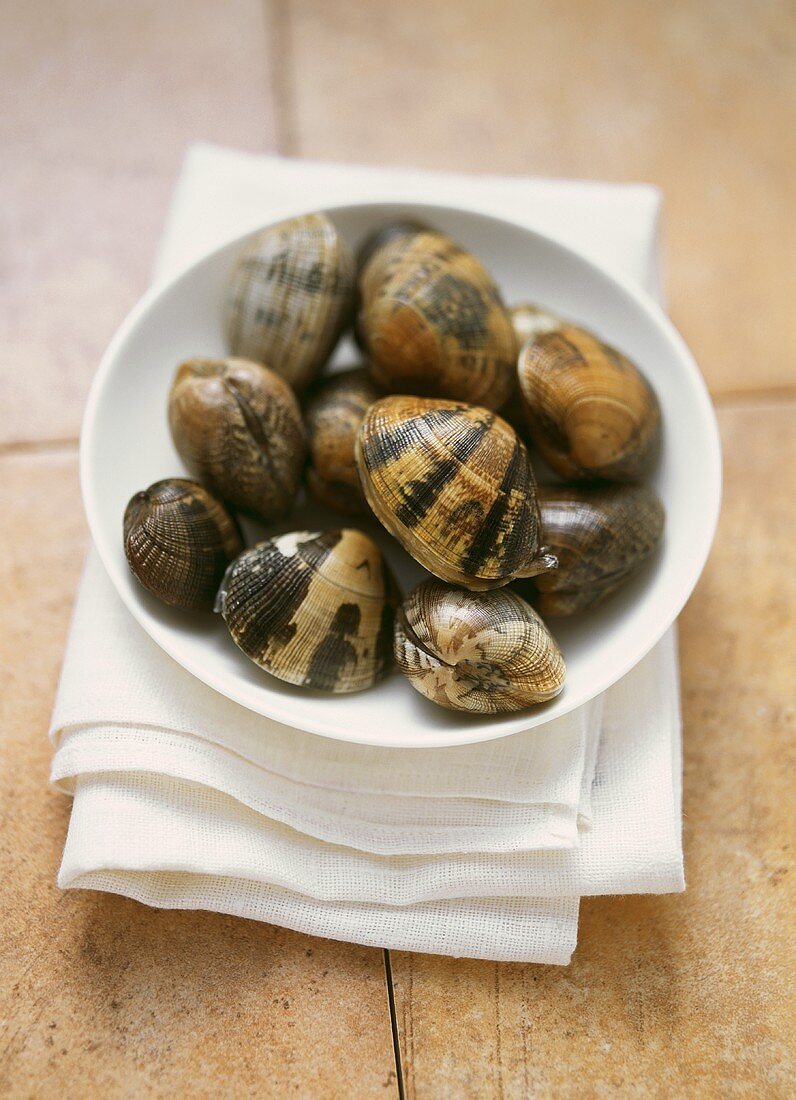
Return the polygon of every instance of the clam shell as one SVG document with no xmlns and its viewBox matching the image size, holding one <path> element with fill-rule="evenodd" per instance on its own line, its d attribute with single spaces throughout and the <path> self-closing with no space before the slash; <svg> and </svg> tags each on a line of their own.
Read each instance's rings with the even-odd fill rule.
<svg viewBox="0 0 796 1100">
<path fill-rule="evenodd" d="M 568 325 L 540 334 L 521 349 L 518 368 L 520 387 L 531 438 L 553 470 L 569 479 L 633 480 L 641 474 L 648 464 L 660 437 L 660 416 L 657 398 L 645 378 L 627 357 L 583 329 Z"/>
<path fill-rule="evenodd" d="M 334 375 L 323 381 L 308 403 L 305 416 L 309 445 L 310 464 L 307 469 L 307 483 L 314 497 L 322 504 L 345 513 L 358 514 L 369 511 L 361 486 L 355 460 L 356 437 L 367 410 L 380 395 L 363 367 Z"/>
<path fill-rule="evenodd" d="M 541 307 L 528 303 L 518 303 L 511 307 L 508 312 L 516 338 L 518 352 L 527 341 L 559 328 L 563 323 L 560 318 Z"/>
<path fill-rule="evenodd" d="M 426 224 L 411 218 L 402 218 L 389 221 L 366 236 L 356 252 L 357 284 L 355 297 L 356 301 L 354 313 L 353 333 L 355 342 L 362 352 L 366 353 L 366 340 L 361 327 L 362 323 L 361 302 L 359 280 L 366 266 L 370 267 L 373 274 L 376 270 L 376 262 L 374 258 L 386 244 L 392 244 L 400 237 L 408 237 L 420 232 L 424 232 L 430 229 Z"/>
<path fill-rule="evenodd" d="M 454 398 L 495 409 L 504 403 L 512 389 L 515 367 L 515 336 L 496 285 L 477 259 L 443 234 L 433 231 L 397 234 L 377 249 L 362 271 L 359 284 L 361 303 L 358 327 L 368 353 L 370 374 L 377 385 L 389 392 Z"/>
<path fill-rule="evenodd" d="M 437 577 L 475 589 L 497 587 L 520 575 L 531 575 L 556 564 L 539 546 L 539 519 L 534 476 L 525 447 L 507 423 L 487 409 L 454 402 L 391 395 L 370 406 L 357 438 L 357 465 L 367 502 L 383 524 L 417 561 Z"/>
<path fill-rule="evenodd" d="M 291 387 L 277 374 L 260 363 L 239 359 L 199 359 L 184 362 L 178 369 L 170 393 L 168 414 L 172 437 L 177 450 L 191 473 L 233 506 L 268 521 L 282 517 L 290 510 L 298 491 L 305 452 L 305 441 L 300 409 Z"/>
<path fill-rule="evenodd" d="M 377 252 L 400 237 L 409 237 L 421 232 L 434 232 L 426 223 L 412 218 L 398 218 L 387 222 L 366 236 L 356 252 L 357 269 L 360 273 L 371 261 Z"/>
<path fill-rule="evenodd" d="M 220 587 L 216 607 L 224 617 L 232 637 L 244 653 L 273 676 L 296 685 L 337 693 L 355 692 L 369 687 L 386 675 L 391 667 L 392 629 L 396 591 L 382 556 L 374 541 L 358 530 L 346 529 L 321 533 L 294 532 L 268 540 L 245 552 L 230 565 Z"/>
<path fill-rule="evenodd" d="M 234 355 L 265 362 L 301 393 L 328 359 L 353 310 L 355 265 L 352 253 L 329 218 L 324 213 L 301 216 L 260 232 L 248 243 L 235 264 L 228 288 L 225 316 L 229 346 Z"/>
<path fill-rule="evenodd" d="M 450 709 L 487 714 L 521 710 L 554 697 L 564 688 L 565 666 L 559 647 L 537 613 L 518 594 L 506 589 L 475 593 L 427 580 L 411 593 L 395 618 L 394 651 L 396 662 L 415 689 L 437 704 Z"/>
<path fill-rule="evenodd" d="M 628 485 L 610 486 L 544 486 L 539 489 L 540 508 L 545 541 L 558 558 L 558 570 L 535 579 L 536 597 L 534 602 L 543 615 L 569 615 L 597 605 L 623 585 L 658 545 L 664 529 L 664 508 L 654 492 L 644 487 Z"/>
<path fill-rule="evenodd" d="M 132 497 L 125 510 L 123 529 L 125 553 L 132 572 L 146 589 L 167 604 L 185 609 L 212 611 L 218 587 L 231 560 L 242 551 L 243 543 L 238 525 L 222 504 L 200 485 L 188 479 L 173 478 L 157 482 Z"/>
</svg>

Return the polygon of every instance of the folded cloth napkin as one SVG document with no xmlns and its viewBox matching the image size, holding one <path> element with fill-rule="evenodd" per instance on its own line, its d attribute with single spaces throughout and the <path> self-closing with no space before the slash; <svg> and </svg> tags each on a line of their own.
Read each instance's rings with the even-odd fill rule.
<svg viewBox="0 0 796 1100">
<path fill-rule="evenodd" d="M 443 749 L 382 749 L 327 740 L 257 717 L 202 685 L 164 655 L 124 610 L 93 551 L 81 583 L 52 724 L 54 781 L 75 798 L 59 881 L 62 886 L 114 891 L 160 907 L 212 909 L 278 923 L 301 931 L 380 946 L 507 960 L 567 963 L 576 943 L 578 902 L 581 894 L 675 891 L 684 887 L 680 835 L 680 718 L 674 631 L 605 697 L 551 724 L 485 744 Z M 510 217 L 562 239 L 656 291 L 658 193 L 650 187 L 497 179 L 311 164 L 195 146 L 186 158 L 160 250 L 156 278 L 169 275 L 230 235 L 256 225 L 281 205 L 384 198 L 449 202 Z"/>
</svg>

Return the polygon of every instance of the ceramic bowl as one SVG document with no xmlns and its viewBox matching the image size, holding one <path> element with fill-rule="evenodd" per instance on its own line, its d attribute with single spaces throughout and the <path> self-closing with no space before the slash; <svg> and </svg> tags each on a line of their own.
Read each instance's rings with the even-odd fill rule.
<svg viewBox="0 0 796 1100">
<path fill-rule="evenodd" d="M 276 680 L 252 664 L 233 644 L 220 617 L 195 615 L 166 608 L 147 593 L 129 572 L 122 546 L 122 515 L 130 495 L 159 479 L 185 473 L 171 440 L 166 419 L 167 396 L 176 365 L 188 357 L 226 354 L 221 308 L 225 283 L 245 236 L 212 251 L 176 278 L 153 287 L 128 316 L 106 352 L 89 396 L 81 442 L 81 483 L 91 532 L 108 575 L 131 614 L 165 652 L 205 684 L 249 709 L 278 722 L 341 740 L 388 746 L 438 746 L 483 741 L 551 721 L 588 702 L 629 671 L 657 643 L 681 610 L 702 571 L 714 533 L 720 502 L 720 451 L 714 414 L 702 377 L 687 347 L 663 312 L 646 294 L 551 239 L 510 222 L 465 210 L 418 204 L 360 203 L 328 209 L 329 216 L 354 247 L 371 228 L 397 215 L 419 218 L 444 230 L 473 251 L 492 272 L 508 303 L 529 300 L 591 328 L 638 363 L 658 393 L 663 417 L 663 446 L 649 480 L 664 502 L 668 521 L 662 546 L 630 583 L 596 610 L 570 621 L 550 621 L 567 661 L 567 683 L 561 695 L 546 705 L 516 715 L 479 717 L 449 712 L 428 702 L 397 672 L 372 690 L 338 697 L 301 690 Z M 405 591 L 422 578 L 423 572 L 374 521 L 362 525 L 377 536 Z M 279 530 L 341 526 L 341 517 L 304 502 Z M 347 339 L 336 352 L 335 364 L 355 364 L 356 350 Z M 264 537 L 264 531 L 251 527 L 249 538 Z"/>
</svg>

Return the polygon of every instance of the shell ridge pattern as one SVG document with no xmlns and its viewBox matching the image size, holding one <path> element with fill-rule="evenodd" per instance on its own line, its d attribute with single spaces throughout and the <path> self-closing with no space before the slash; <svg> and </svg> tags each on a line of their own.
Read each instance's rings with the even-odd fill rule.
<svg viewBox="0 0 796 1100">
<path fill-rule="evenodd" d="M 327 633 L 318 644 L 313 653 L 307 670 L 306 683 L 308 687 L 328 690 L 346 676 L 351 677 L 358 663 L 356 648 L 348 639 L 357 635 L 361 619 L 361 611 L 357 604 L 345 603 L 339 606 Z"/>
<path fill-rule="evenodd" d="M 280 582 L 263 587 L 258 591 L 257 614 L 249 617 L 240 631 L 240 644 L 244 651 L 253 652 L 265 657 L 274 642 L 281 649 L 296 633 L 294 615 L 307 595 L 313 576 L 311 567 L 297 555 L 287 559 L 274 545 L 262 544 L 252 552 L 254 583 L 258 572 L 273 569 Z M 227 615 L 234 615 L 237 609 L 245 604 L 253 579 L 244 579 L 232 597 L 227 596 L 225 611 Z"/>
<path fill-rule="evenodd" d="M 395 395 L 373 405 L 360 429 L 358 452 L 363 488 L 376 514 L 407 550 L 433 574 L 471 586 L 505 584 L 532 560 L 539 536 L 535 482 L 525 446 L 508 424 L 490 410 L 459 403 L 446 403 Z"/>
<path fill-rule="evenodd" d="M 257 665 L 276 677 L 293 684 L 337 693 L 361 690 L 381 679 L 389 669 L 392 656 L 391 642 L 395 594 L 376 543 L 354 528 L 315 534 L 304 531 L 290 532 L 262 543 L 236 561 L 225 577 L 218 603 L 234 641 Z M 347 590 L 345 582 L 352 573 L 363 577 L 362 591 Z"/>
<path fill-rule="evenodd" d="M 665 521 L 664 510 L 654 493 L 644 487 L 628 485 L 586 488 L 550 487 L 545 490 L 541 502 L 543 527 L 546 537 L 559 557 L 559 570 L 534 579 L 534 584 L 541 597 L 540 608 L 544 614 L 571 614 L 600 602 L 625 582 L 654 550 L 660 539 Z"/>
<path fill-rule="evenodd" d="M 463 561 L 464 571 L 477 574 L 498 543 L 508 569 L 513 572 L 522 563 L 527 540 L 534 532 L 526 502 L 521 502 L 514 521 L 510 526 L 504 538 L 499 537 L 511 505 L 516 504 L 516 486 L 523 471 L 523 458 L 527 459 L 524 465 L 528 468 L 527 457 L 523 444 L 518 438 L 501 482 L 500 489 L 480 526 L 476 531 Z M 527 487 L 527 476 L 524 480 Z"/>
<path fill-rule="evenodd" d="M 399 521 L 409 527 L 416 526 L 426 515 L 436 502 L 445 486 L 457 475 L 462 465 L 467 462 L 484 439 L 489 427 L 479 422 L 468 426 L 452 440 L 439 440 L 445 448 L 447 456 L 432 461 L 421 478 L 411 480 L 400 489 L 402 502 L 395 514 Z"/>
<path fill-rule="evenodd" d="M 518 710 L 550 698 L 562 691 L 566 671 L 560 650 L 539 616 L 518 594 L 502 589 L 476 594 L 430 579 L 413 590 L 396 619 L 394 646 L 396 661 L 416 689 L 437 704 L 456 710 L 490 713 Z"/>
</svg>

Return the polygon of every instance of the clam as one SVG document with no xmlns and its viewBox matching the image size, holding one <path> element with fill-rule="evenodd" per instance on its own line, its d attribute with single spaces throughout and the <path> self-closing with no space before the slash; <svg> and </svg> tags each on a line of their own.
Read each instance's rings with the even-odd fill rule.
<svg viewBox="0 0 796 1100">
<path fill-rule="evenodd" d="M 658 400 L 646 379 L 628 358 L 583 329 L 564 324 L 557 328 L 537 335 L 523 346 L 518 365 L 520 388 L 531 437 L 552 470 L 569 479 L 633 480 L 646 469 L 661 434 Z"/>
<path fill-rule="evenodd" d="M 561 326 L 563 322 L 558 317 L 542 308 L 529 303 L 518 303 L 509 309 L 509 315 L 515 335 L 518 350 L 522 348 L 527 341 Z"/>
<path fill-rule="evenodd" d="M 369 234 L 365 238 L 358 248 L 356 256 L 357 270 L 361 273 L 364 268 L 383 247 L 399 238 L 410 237 L 422 232 L 433 232 L 427 224 L 415 219 L 407 217 L 394 219 L 385 223 Z"/>
<path fill-rule="evenodd" d="M 362 352 L 366 352 L 366 341 L 361 326 L 361 301 L 359 285 L 359 279 L 366 265 L 370 268 L 371 279 L 380 280 L 384 277 L 383 268 L 377 276 L 375 256 L 385 245 L 393 243 L 400 237 L 409 237 L 419 232 L 426 232 L 429 228 L 426 224 L 411 218 L 392 219 L 367 235 L 359 247 L 356 254 L 357 278 L 356 304 L 354 312 L 353 334 L 355 342 Z M 389 253 L 393 258 L 394 265 L 396 256 L 400 256 L 400 250 L 392 248 Z"/>
<path fill-rule="evenodd" d="M 558 570 L 535 579 L 536 597 L 534 602 L 543 615 L 569 615 L 595 606 L 625 583 L 659 543 L 664 528 L 664 509 L 655 493 L 648 488 L 630 485 L 598 486 L 542 486 L 539 490 L 540 508 L 545 541 L 558 558 Z"/>
<path fill-rule="evenodd" d="M 369 687 L 386 675 L 391 667 L 392 631 L 396 592 L 382 555 L 374 541 L 358 530 L 346 529 L 321 533 L 293 532 L 263 542 L 246 551 L 229 566 L 219 590 L 216 608 L 223 615 L 233 640 L 248 657 L 272 675 L 291 684 L 337 693 L 355 692 Z"/>
<path fill-rule="evenodd" d="M 303 391 L 329 357 L 352 312 L 355 280 L 354 256 L 330 219 L 325 214 L 308 214 L 267 229 L 256 235 L 243 250 L 232 272 L 226 300 L 226 328 L 231 351 L 235 355 L 267 363 L 299 392 Z"/>
<path fill-rule="evenodd" d="M 231 505 L 268 521 L 284 516 L 292 505 L 298 490 L 305 453 L 304 431 L 298 402 L 290 386 L 274 371 L 259 363 L 236 358 L 214 359 L 197 358 L 183 363 L 177 370 L 170 394 L 168 411 L 171 433 L 176 448 L 190 472 Z"/>
<path fill-rule="evenodd" d="M 409 396 L 387 396 L 369 407 L 357 437 L 356 462 L 366 499 L 380 521 L 419 563 L 439 578 L 477 590 L 500 586 L 519 576 L 530 576 L 555 566 L 555 559 L 539 546 L 539 518 L 535 480 L 526 449 L 510 426 L 490 410 L 460 403 Z"/>
<path fill-rule="evenodd" d="M 538 614 L 512 590 L 502 589 L 485 592 L 470 592 L 429 579 L 413 591 L 397 613 L 394 632 L 394 653 L 396 662 L 416 690 L 444 708 L 487 714 L 517 711 L 553 698 L 563 689 L 566 668 L 558 646 Z"/>
<path fill-rule="evenodd" d="M 219 585 L 230 561 L 240 553 L 243 545 L 240 531 L 235 520 L 218 500 L 199 484 L 188 479 L 172 478 L 159 481 L 133 496 L 125 509 L 123 531 L 125 553 L 131 570 L 145 588 L 166 604 L 189 610 L 212 610 Z"/>
<path fill-rule="evenodd" d="M 358 281 L 361 301 L 357 327 L 369 357 L 369 370 L 375 383 L 388 392 L 453 398 L 495 409 L 503 404 L 511 392 L 515 370 L 515 339 L 512 326 L 496 285 L 478 260 L 443 233 L 427 231 L 396 233 L 384 241 L 365 264 Z"/>
<path fill-rule="evenodd" d="M 323 381 L 308 403 L 305 416 L 308 435 L 310 462 L 307 471 L 307 482 L 314 497 L 323 505 L 348 513 L 366 513 L 368 508 L 360 483 L 355 460 L 355 444 L 357 434 L 368 408 L 380 396 L 363 367 L 335 374 Z"/>
</svg>

